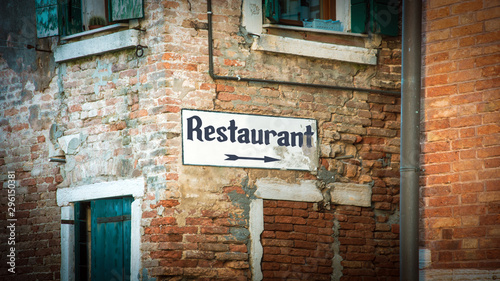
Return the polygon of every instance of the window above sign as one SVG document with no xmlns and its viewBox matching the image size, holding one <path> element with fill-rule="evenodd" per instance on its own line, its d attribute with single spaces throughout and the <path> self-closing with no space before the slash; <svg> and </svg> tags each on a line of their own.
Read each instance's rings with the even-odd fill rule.
<svg viewBox="0 0 500 281">
<path fill-rule="evenodd" d="M 55 49 L 54 53 L 55 61 L 60 62 L 93 55 L 129 48 L 135 48 L 139 45 L 138 30 L 130 29 L 138 25 L 137 19 L 144 17 L 144 8 L 143 0 L 36 0 L 36 11 L 37 37 L 42 38 L 54 36 L 59 36 L 62 44 Z"/>
<path fill-rule="evenodd" d="M 243 0 L 242 25 L 248 33 L 255 36 L 254 43 L 251 49 L 260 51 L 295 55 L 373 65 L 377 65 L 377 50 L 381 43 L 381 35 L 399 36 L 399 16 L 400 0 Z"/>
<path fill-rule="evenodd" d="M 397 0 L 264 0 L 264 5 L 263 9 L 265 18 L 264 23 L 276 24 L 309 28 L 323 30 L 358 33 L 373 33 L 393 36 L 397 36 L 399 32 L 399 10 L 400 2 Z"/>
<path fill-rule="evenodd" d="M 337 31 L 344 31 L 343 25 L 345 25 L 344 14 L 346 13 L 340 8 L 337 16 L 336 1 L 326 0 L 265 0 L 265 16 L 268 22 L 286 25 L 310 28 L 314 28 Z M 342 4 L 340 0 L 338 4 Z"/>
<path fill-rule="evenodd" d="M 37 37 L 41 38 L 53 36 L 58 36 L 65 37 L 85 32 L 87 34 L 96 32 L 88 32 L 91 30 L 102 28 L 101 30 L 108 30 L 114 27 L 124 27 L 123 23 L 128 23 L 128 20 L 143 18 L 144 16 L 143 0 L 43 0 L 36 0 L 36 11 Z"/>
</svg>

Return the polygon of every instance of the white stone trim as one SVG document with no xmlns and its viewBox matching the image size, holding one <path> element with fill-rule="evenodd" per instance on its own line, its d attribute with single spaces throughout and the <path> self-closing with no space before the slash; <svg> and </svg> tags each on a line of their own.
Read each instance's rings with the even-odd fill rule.
<svg viewBox="0 0 500 281">
<path fill-rule="evenodd" d="M 54 52 L 54 57 L 56 62 L 61 62 L 83 57 L 100 54 L 107 52 L 136 47 L 139 43 L 139 31 L 134 29 L 130 29 L 106 35 L 80 41 L 61 45 L 56 48 Z"/>
<path fill-rule="evenodd" d="M 263 20 L 262 14 L 263 10 L 262 9 L 262 0 L 244 0 L 242 7 L 242 24 L 246 29 L 247 32 L 251 34 L 260 35 L 262 32 L 262 18 Z"/>
<path fill-rule="evenodd" d="M 70 247 L 67 245 L 74 245 L 74 224 L 61 224 L 61 280 L 73 281 L 75 279 L 74 268 L 74 258 L 75 260 L 74 246 Z M 72 205 L 61 207 L 61 220 L 67 220 L 74 221 L 74 209 Z"/>
<path fill-rule="evenodd" d="M 310 57 L 323 59 L 327 59 L 343 61 L 363 64 L 376 65 L 377 63 L 377 50 L 360 47 L 347 46 L 311 41 L 292 38 L 265 34 L 261 34 L 254 42 L 252 46 L 252 50 L 288 54 Z"/>
<path fill-rule="evenodd" d="M 86 201 L 95 199 L 115 197 L 130 195 L 135 198 L 144 196 L 144 178 L 136 178 L 134 179 L 122 180 L 118 181 L 98 183 L 66 188 L 61 188 L 57 190 L 57 202 L 58 206 L 66 206 L 71 202 L 82 201 Z"/>
<path fill-rule="evenodd" d="M 263 249 L 260 238 L 264 228 L 263 203 L 263 199 L 280 200 L 308 202 L 318 202 L 324 199 L 322 194 L 316 186 L 316 180 L 304 180 L 297 184 L 292 184 L 277 178 L 262 178 L 257 180 L 256 185 L 257 189 L 254 194 L 258 199 L 251 200 L 249 217 L 250 216 L 249 226 L 250 236 L 250 262 L 252 277 L 252 281 L 259 281 L 263 279 L 261 264 L 263 253 Z"/>
<path fill-rule="evenodd" d="M 136 198 L 131 205 L 131 276 L 130 280 L 139 280 L 140 271 L 141 265 L 141 251 L 140 247 L 141 235 L 141 227 L 142 209 L 141 207 L 143 202 L 142 198 Z"/>
<path fill-rule="evenodd" d="M 331 197 L 331 202 L 335 204 L 345 205 L 349 205 L 365 207 L 370 207 L 371 205 L 372 190 L 371 186 L 367 184 L 362 184 L 346 183 L 334 182 L 336 183 L 329 184 Z"/>
<path fill-rule="evenodd" d="M 251 200 L 250 207 L 250 212 L 249 214 L 250 218 L 249 227 L 251 244 L 250 247 L 251 254 L 250 255 L 250 264 L 252 276 L 252 281 L 259 281 L 263 279 L 262 271 L 261 266 L 261 262 L 263 254 L 263 249 L 260 238 L 262 233 L 264 229 L 263 212 L 263 199 L 255 199 Z"/>
<path fill-rule="evenodd" d="M 323 196 L 320 190 L 316 186 L 316 180 L 304 180 L 297 184 L 290 184 L 283 180 L 275 178 L 263 178 L 257 180 L 256 185 L 257 189 L 255 193 L 256 197 L 264 199 L 280 200 L 310 202 L 318 202 L 323 200 Z"/>
<path fill-rule="evenodd" d="M 264 229 L 263 212 L 263 199 L 308 202 L 318 202 L 324 199 L 323 195 L 316 185 L 317 180 L 303 180 L 296 184 L 289 183 L 284 180 L 276 178 L 260 178 L 255 182 L 256 190 L 254 194 L 258 199 L 251 200 L 250 207 L 250 219 L 249 223 L 250 239 L 250 263 L 252 275 L 252 281 L 258 281 L 262 280 L 261 262 L 263 254 L 263 248 L 260 239 L 260 237 Z M 327 186 L 330 190 L 331 200 L 333 203 L 347 205 L 371 207 L 371 186 L 366 184 L 340 183 L 332 183 Z"/>
<path fill-rule="evenodd" d="M 139 280 L 141 254 L 140 249 L 140 224 L 142 216 L 142 211 L 141 207 L 144 194 L 144 178 L 140 178 L 87 185 L 58 189 L 56 196 L 58 206 L 61 206 L 61 219 L 74 220 L 73 202 L 84 201 L 114 197 L 129 196 L 133 196 L 135 200 L 132 202 L 131 211 L 131 280 Z M 63 224 L 61 227 L 61 280 L 74 280 L 74 264 L 75 260 L 74 251 L 74 240 L 73 236 L 74 230 L 74 225 Z"/>
</svg>

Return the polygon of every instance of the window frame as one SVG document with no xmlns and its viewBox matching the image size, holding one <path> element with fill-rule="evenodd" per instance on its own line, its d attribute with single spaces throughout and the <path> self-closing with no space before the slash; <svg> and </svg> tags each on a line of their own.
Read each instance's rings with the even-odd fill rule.
<svg viewBox="0 0 500 281">
<path fill-rule="evenodd" d="M 75 221 L 75 278 L 78 280 L 88 280 L 90 274 L 92 280 L 96 279 L 109 278 L 110 273 L 114 277 L 121 277 L 122 280 L 129 280 L 130 276 L 130 257 L 131 231 L 130 227 L 131 221 L 130 210 L 133 197 L 129 196 L 119 197 L 95 199 L 90 201 L 84 201 L 74 202 Z M 118 269 L 117 275 L 108 271 Z M 116 253 L 112 256 L 108 256 L 110 253 Z M 83 269 L 86 273 L 82 274 Z"/>
<path fill-rule="evenodd" d="M 399 18 L 400 20 L 401 0 L 346 0 L 344 1 L 335 1 L 336 19 L 342 23 L 343 27 L 342 32 L 350 33 L 379 34 L 381 35 L 396 36 L 400 35 Z M 266 23 L 274 24 L 280 23 L 278 4 L 278 0 L 264 0 L 264 3 L 253 0 L 243 0 L 253 2 L 243 6 L 243 8 L 250 6 L 258 7 L 263 15 L 263 19 Z M 259 31 L 257 24 L 255 22 L 256 31 Z"/>
<path fill-rule="evenodd" d="M 264 14 L 263 21 L 263 25 L 270 27 L 273 27 L 274 25 L 283 26 L 288 26 L 300 28 L 304 28 L 308 30 L 312 29 L 320 31 L 330 31 L 327 29 L 316 29 L 309 27 L 305 27 L 299 24 L 303 22 L 296 20 L 291 20 L 281 19 L 278 14 L 273 13 L 271 14 L 268 9 L 274 9 L 277 4 L 279 0 L 265 0 L 264 4 L 261 8 Z M 351 9 L 350 1 L 335 1 L 335 5 L 327 5 L 329 6 L 327 15 L 325 15 L 322 9 L 321 18 L 324 19 L 339 20 L 342 24 L 342 30 L 337 32 L 345 32 L 350 33 L 350 27 L 351 23 L 350 19 Z M 325 7 L 325 3 L 332 3 L 328 0 L 320 0 L 321 5 Z"/>
<path fill-rule="evenodd" d="M 377 46 L 380 42 L 380 36 L 376 34 L 370 37 L 366 34 L 333 31 L 273 24 L 263 24 L 264 15 L 262 0 L 243 0 L 242 11 L 242 25 L 246 30 L 248 34 L 254 37 L 252 46 L 252 50 L 274 53 L 279 53 L 309 57 L 372 65 L 377 65 L 377 49 L 373 46 Z M 350 45 L 327 43 L 311 40 L 298 39 L 286 36 L 272 35 L 263 32 L 268 28 L 280 30 L 288 30 L 300 32 L 314 32 L 319 36 L 323 35 L 334 36 L 340 36 L 344 38 L 353 39 L 361 41 L 363 45 L 354 46 Z M 301 46 L 304 48 L 296 48 L 293 46 Z"/>
<path fill-rule="evenodd" d="M 79 34 L 84 33 L 89 34 L 88 32 L 93 30 L 84 30 L 84 24 L 83 19 L 91 16 L 83 14 L 87 11 L 83 11 L 89 7 L 83 2 L 86 0 L 35 0 L 37 38 L 42 38 L 55 36 L 59 36 L 66 39 L 80 37 Z M 116 25 L 113 23 L 124 23 L 144 18 L 145 14 L 145 7 L 144 0 L 101 0 L 109 5 L 104 5 L 107 12 L 106 18 L 113 28 L 100 29 L 94 29 L 98 32 L 91 32 L 94 33 L 119 27 L 124 25 Z M 118 7 L 124 7 L 128 7 L 123 9 Z"/>
<path fill-rule="evenodd" d="M 141 264 L 141 253 L 140 249 L 141 237 L 141 227 L 142 209 L 141 207 L 145 192 L 144 190 L 145 182 L 142 177 L 133 179 L 99 183 L 63 188 L 58 188 L 56 198 L 58 206 L 61 207 L 61 280 L 75 281 L 75 244 L 74 233 L 75 229 L 74 220 L 74 202 L 85 201 L 116 197 L 132 196 L 134 199 L 131 205 L 131 231 L 130 266 L 131 280 L 138 280 Z"/>
<path fill-rule="evenodd" d="M 250 34 L 260 36 L 263 32 L 264 28 L 293 29 L 300 31 L 309 31 L 330 34 L 339 34 L 355 36 L 366 37 L 366 35 L 362 34 L 347 32 L 346 31 L 350 29 L 351 24 L 350 17 L 350 2 L 346 6 L 346 2 L 342 1 L 336 2 L 336 18 L 342 22 L 344 26 L 344 32 L 326 30 L 324 29 L 317 29 L 306 27 L 291 26 L 272 23 L 264 23 L 265 14 L 264 13 L 264 6 L 261 0 L 243 0 L 242 11 L 242 24 Z"/>
</svg>

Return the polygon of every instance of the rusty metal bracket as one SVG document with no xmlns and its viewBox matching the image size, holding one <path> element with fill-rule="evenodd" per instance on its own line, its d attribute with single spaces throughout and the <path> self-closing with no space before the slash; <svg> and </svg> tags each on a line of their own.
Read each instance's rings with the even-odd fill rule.
<svg viewBox="0 0 500 281">
<path fill-rule="evenodd" d="M 138 46 L 137 44 L 135 53 L 137 57 L 142 57 L 144 54 L 144 48 L 148 48 L 147 46 L 139 45 Z"/>
</svg>

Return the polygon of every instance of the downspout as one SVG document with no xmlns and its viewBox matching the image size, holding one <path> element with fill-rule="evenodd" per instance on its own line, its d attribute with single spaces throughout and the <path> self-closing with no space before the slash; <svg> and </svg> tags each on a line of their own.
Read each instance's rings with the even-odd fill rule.
<svg viewBox="0 0 500 281">
<path fill-rule="evenodd" d="M 381 94 L 388 95 L 399 96 L 402 94 L 398 91 L 394 91 L 373 89 L 353 87 L 347 87 L 332 85 L 320 84 L 304 83 L 289 81 L 281 81 L 265 79 L 261 79 L 244 77 L 236 76 L 237 77 L 229 76 L 221 76 L 214 73 L 213 48 L 213 42 L 212 11 L 212 7 L 211 0 L 207 0 L 207 9 L 208 31 L 208 44 L 209 66 L 209 73 L 210 77 L 214 80 L 225 80 L 240 81 L 251 82 L 266 83 L 285 84 L 283 85 L 301 86 L 319 88 L 326 88 L 338 90 L 357 91 L 361 91 Z"/>
<path fill-rule="evenodd" d="M 400 188 L 400 281 L 419 281 L 419 180 L 420 168 L 419 164 L 420 152 L 420 102 L 421 80 L 421 41 L 422 35 L 421 30 L 422 4 L 421 0 L 403 0 L 402 65 L 401 137 Z"/>
</svg>

